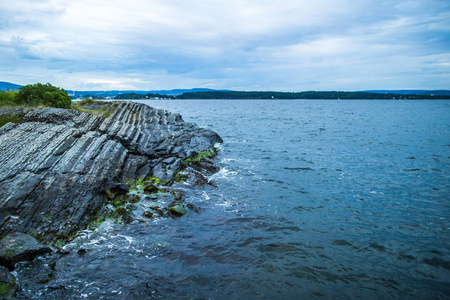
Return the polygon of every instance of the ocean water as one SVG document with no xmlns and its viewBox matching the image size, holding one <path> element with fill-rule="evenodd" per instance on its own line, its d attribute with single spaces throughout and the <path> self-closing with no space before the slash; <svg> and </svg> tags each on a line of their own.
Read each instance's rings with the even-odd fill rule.
<svg viewBox="0 0 450 300">
<path fill-rule="evenodd" d="M 26 279 L 38 264 L 46 265 L 45 260 L 22 264 L 16 272 L 24 289 L 22 296 L 34 298 L 142 299 L 146 298 L 181 299 L 450 299 L 450 101 L 426 101 L 234 100 L 153 100 L 140 102 L 182 114 L 184 120 L 215 131 L 225 139 L 215 160 L 222 170 L 209 178 L 216 187 L 194 188 L 185 187 L 189 201 L 202 209 L 177 219 L 161 219 L 145 223 L 136 222 L 128 225 L 106 223 L 96 232 L 86 232 L 72 247 L 71 253 L 56 261 L 55 273 L 49 281 L 35 286 Z M 78 247 L 87 250 L 77 253 Z"/>
</svg>

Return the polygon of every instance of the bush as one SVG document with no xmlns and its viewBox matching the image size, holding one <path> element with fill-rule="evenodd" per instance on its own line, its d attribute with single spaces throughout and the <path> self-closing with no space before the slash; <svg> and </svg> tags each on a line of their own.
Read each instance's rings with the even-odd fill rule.
<svg viewBox="0 0 450 300">
<path fill-rule="evenodd" d="M 20 105 L 35 106 L 42 104 L 42 105 L 46 106 L 62 108 L 71 108 L 71 100 L 69 96 L 65 90 L 57 87 L 55 87 L 48 83 L 44 85 L 39 83 L 31 85 L 27 85 L 20 88 L 16 98 L 16 103 Z"/>
<path fill-rule="evenodd" d="M 89 104 L 93 104 L 95 101 L 91 98 L 86 98 L 79 102 L 80 105 Z"/>
<path fill-rule="evenodd" d="M 16 104 L 16 99 L 18 92 L 16 91 L 9 91 L 5 92 L 0 92 L 0 106 L 15 106 Z"/>
</svg>

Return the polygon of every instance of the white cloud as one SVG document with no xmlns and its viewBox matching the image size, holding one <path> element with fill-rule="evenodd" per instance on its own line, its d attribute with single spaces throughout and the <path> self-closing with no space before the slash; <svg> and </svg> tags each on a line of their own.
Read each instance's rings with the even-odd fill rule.
<svg viewBox="0 0 450 300">
<path fill-rule="evenodd" d="M 0 56 L 5 65 L 0 72 L 0 79 L 19 83 L 52 82 L 68 89 L 90 87 L 97 89 L 116 88 L 150 89 L 213 86 L 219 88 L 299 90 L 312 89 L 332 89 L 347 90 L 406 87 L 413 88 L 448 88 L 440 78 L 448 78 L 447 58 L 450 51 L 450 3 L 441 0 L 415 1 L 381 0 L 376 2 L 365 0 L 268 1 L 264 0 L 188 0 L 128 0 L 79 0 L 75 1 L 53 0 L 43 1 L 17 0 L 10 3 L 0 3 Z"/>
</svg>

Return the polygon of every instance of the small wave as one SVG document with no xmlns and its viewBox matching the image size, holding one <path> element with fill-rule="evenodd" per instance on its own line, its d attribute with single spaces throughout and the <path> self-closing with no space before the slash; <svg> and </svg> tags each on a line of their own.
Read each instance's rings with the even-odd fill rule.
<svg viewBox="0 0 450 300">
<path fill-rule="evenodd" d="M 210 200 L 210 198 L 208 194 L 207 195 L 206 191 L 203 191 L 202 194 L 204 196 L 205 200 L 208 200 L 206 201 Z"/>
<path fill-rule="evenodd" d="M 267 227 L 266 231 L 271 232 L 279 232 L 284 230 L 298 232 L 303 231 L 305 231 L 296 226 L 272 226 L 268 228 Z"/>
<path fill-rule="evenodd" d="M 221 203 L 217 203 L 215 204 L 216 206 L 227 207 L 232 207 L 233 205 L 233 203 L 231 201 L 227 200 L 225 200 L 225 201 Z"/>
<path fill-rule="evenodd" d="M 218 172 L 209 177 L 211 179 L 230 179 L 230 177 L 235 176 L 238 174 L 236 171 L 232 171 L 226 168 L 223 168 Z"/>
<path fill-rule="evenodd" d="M 440 267 L 445 269 L 450 270 L 450 261 L 448 261 L 435 257 L 431 258 L 432 259 L 426 258 L 421 261 L 426 264 L 436 268 L 440 268 Z"/>
<path fill-rule="evenodd" d="M 332 245 L 341 246 L 353 246 L 353 244 L 345 240 L 336 240 L 332 242 Z"/>
<path fill-rule="evenodd" d="M 286 170 L 301 171 L 314 171 L 314 169 L 307 167 L 292 167 L 294 168 L 288 167 L 283 168 Z"/>
</svg>

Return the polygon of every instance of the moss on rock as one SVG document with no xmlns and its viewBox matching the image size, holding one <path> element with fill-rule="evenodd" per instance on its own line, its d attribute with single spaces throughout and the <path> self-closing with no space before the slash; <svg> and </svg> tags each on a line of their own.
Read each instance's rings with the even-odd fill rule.
<svg viewBox="0 0 450 300">
<path fill-rule="evenodd" d="M 197 155 L 191 158 L 188 158 L 184 161 L 187 163 L 191 162 L 202 161 L 210 159 L 216 156 L 217 156 L 217 151 L 216 149 L 212 147 L 203 151 L 198 151 Z"/>
</svg>

